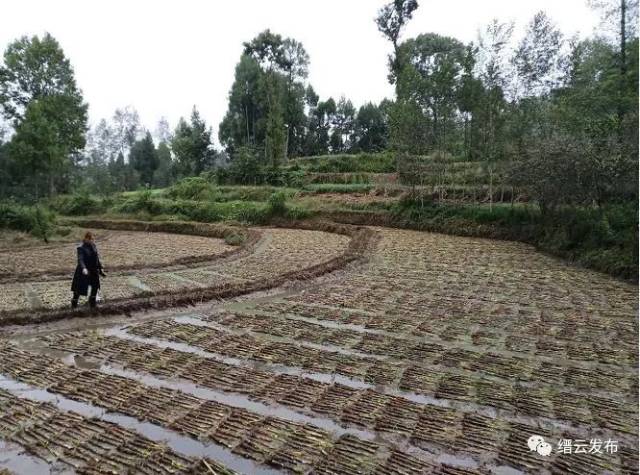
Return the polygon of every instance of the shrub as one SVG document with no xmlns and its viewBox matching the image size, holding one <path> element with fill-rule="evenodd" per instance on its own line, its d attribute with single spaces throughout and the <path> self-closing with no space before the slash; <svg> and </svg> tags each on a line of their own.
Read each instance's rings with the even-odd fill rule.
<svg viewBox="0 0 640 475">
<path fill-rule="evenodd" d="M 65 195 L 54 198 L 51 202 L 50 205 L 53 209 L 64 215 L 75 216 L 81 216 L 100 213 L 105 211 L 108 204 L 96 198 L 85 192 L 82 192 L 71 195 Z"/>
<path fill-rule="evenodd" d="M 224 240 L 227 244 L 234 246 L 238 246 L 245 242 L 246 236 L 240 233 L 234 232 L 232 232 L 225 235 Z"/>
<path fill-rule="evenodd" d="M 269 185 L 278 187 L 282 187 L 287 185 L 287 175 L 285 171 L 280 169 L 274 168 L 268 168 L 263 171 L 264 178 L 264 182 Z"/>
<path fill-rule="evenodd" d="M 292 206 L 287 208 L 286 217 L 292 220 L 300 220 L 307 219 L 311 217 L 313 213 L 308 209 L 297 206 Z"/>
<path fill-rule="evenodd" d="M 218 184 L 236 184 L 255 185 L 264 183 L 265 180 L 263 171 L 258 159 L 257 151 L 250 147 L 241 147 L 233 156 L 229 167 L 225 169 L 219 169 L 217 174 L 218 180 Z"/>
<path fill-rule="evenodd" d="M 151 190 L 143 190 L 133 194 L 117 207 L 117 211 L 124 213 L 146 212 L 152 215 L 160 214 L 163 210 L 162 204 L 158 200 L 153 198 Z"/>
<path fill-rule="evenodd" d="M 309 173 L 306 177 L 306 182 L 302 183 L 315 184 L 370 184 L 374 182 L 377 175 L 385 175 L 383 174 L 374 174 L 358 172 L 356 173 Z"/>
<path fill-rule="evenodd" d="M 395 160 L 391 153 L 386 152 L 382 153 L 370 153 L 348 154 L 330 155 L 311 157 L 305 157 L 293 160 L 291 165 L 300 167 L 312 172 L 331 173 L 350 173 L 357 172 L 380 173 L 391 173 L 395 171 Z"/>
<path fill-rule="evenodd" d="M 349 184 L 327 183 L 321 183 L 319 184 L 313 184 L 307 185 L 304 189 L 318 194 L 325 193 L 367 193 L 376 187 L 372 184 Z"/>
<path fill-rule="evenodd" d="M 265 224 L 269 222 L 269 212 L 267 207 L 244 207 L 239 209 L 237 214 L 236 219 L 242 223 L 247 224 Z"/>
<path fill-rule="evenodd" d="M 55 222 L 55 214 L 47 210 L 40 206 L 24 206 L 11 203 L 2 203 L 0 206 L 0 228 L 6 228 L 15 230 L 28 232 L 35 236 L 44 239 L 46 242 Z"/>
<path fill-rule="evenodd" d="M 268 206 L 269 213 L 273 216 L 283 216 L 287 213 L 286 199 L 286 195 L 282 192 L 273 193 L 269 199 Z"/>
<path fill-rule="evenodd" d="M 169 201 L 166 206 L 166 211 L 184 216 L 190 220 L 205 222 L 214 222 L 222 220 L 224 217 L 218 208 L 210 203 L 185 200 L 178 200 L 173 202 Z"/>
<path fill-rule="evenodd" d="M 301 188 L 305 185 L 306 173 L 302 170 L 301 170 L 297 169 L 292 169 L 287 171 L 285 176 L 286 182 L 286 186 L 294 188 Z"/>
<path fill-rule="evenodd" d="M 637 203 L 621 205 L 612 205 L 596 208 L 565 208 L 545 215 L 540 234 L 539 247 L 544 250 L 575 260 L 586 266 L 628 279 L 638 280 L 638 226 Z"/>
<path fill-rule="evenodd" d="M 205 200 L 210 198 L 213 192 L 211 183 L 202 177 L 188 177 L 179 181 L 166 190 L 166 195 L 172 198 L 192 200 Z"/>
<path fill-rule="evenodd" d="M 222 186 L 215 188 L 215 196 L 212 197 L 212 201 L 220 202 L 237 201 L 268 201 L 271 195 L 277 191 L 281 191 L 286 194 L 287 198 L 292 196 L 298 191 L 294 189 L 286 189 L 269 186 Z"/>
</svg>

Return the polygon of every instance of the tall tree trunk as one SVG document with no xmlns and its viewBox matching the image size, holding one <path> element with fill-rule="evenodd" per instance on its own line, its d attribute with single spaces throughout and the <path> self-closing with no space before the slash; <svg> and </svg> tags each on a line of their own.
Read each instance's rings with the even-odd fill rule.
<svg viewBox="0 0 640 475">
<path fill-rule="evenodd" d="M 493 166 L 491 165 L 489 170 L 490 176 L 489 190 L 490 208 L 490 212 L 492 212 L 493 208 Z"/>
<path fill-rule="evenodd" d="M 621 58 L 620 71 L 621 77 L 626 76 L 626 16 L 626 0 L 621 0 L 621 7 L 620 30 L 620 50 Z"/>
<path fill-rule="evenodd" d="M 470 156 L 469 137 L 468 138 L 469 132 L 469 122 L 468 115 L 469 114 L 465 113 L 464 118 L 464 143 L 465 157 L 469 160 L 470 160 Z"/>
<path fill-rule="evenodd" d="M 248 108 L 248 107 L 249 106 L 245 105 L 245 115 L 246 129 L 247 145 L 251 144 L 250 143 L 249 121 Z"/>
<path fill-rule="evenodd" d="M 291 118 L 292 114 L 290 102 L 291 102 L 291 89 L 293 82 L 292 70 L 291 72 L 290 70 L 287 85 L 286 112 L 285 122 L 286 126 L 286 143 L 284 153 L 284 163 L 286 164 L 288 160 L 289 151 L 288 150 L 290 140 L 291 128 Z"/>
<path fill-rule="evenodd" d="M 618 126 L 619 142 L 623 142 L 623 128 L 622 123 L 625 115 L 624 96 L 625 83 L 627 70 L 626 51 L 626 8 L 627 10 L 626 0 L 620 0 L 620 73 L 619 84 L 618 115 Z"/>
</svg>

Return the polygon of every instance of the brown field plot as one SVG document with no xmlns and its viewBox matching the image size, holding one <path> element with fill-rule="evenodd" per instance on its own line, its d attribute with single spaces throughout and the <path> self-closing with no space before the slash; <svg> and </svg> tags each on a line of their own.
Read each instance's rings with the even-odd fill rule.
<svg viewBox="0 0 640 475">
<path fill-rule="evenodd" d="M 252 289 L 251 282 L 261 282 L 260 292 L 235 292 L 230 299 L 203 301 L 195 306 L 170 307 L 167 300 L 154 311 L 66 320 L 43 324 L 0 327 L 0 473 L 21 473 L 20 466 L 45 473 L 252 473 L 383 474 L 567 473 L 571 474 L 638 473 L 638 350 L 637 287 L 547 257 L 522 244 L 371 227 L 367 243 L 353 229 L 314 229 L 260 228 L 256 240 L 233 251 L 220 239 L 170 234 L 103 230 L 103 261 L 119 269 L 103 281 L 104 305 L 158 295 L 178 297 L 195 289 Z M 44 316 L 68 304 L 68 280 L 19 272 L 26 252 L 54 274 L 73 264 L 73 248 L 56 246 L 0 252 L 0 271 L 18 277 L 0 282 L 0 320 L 17 315 L 30 321 L 25 310 Z M 610 441 L 606 449 L 566 454 L 557 447 L 563 441 Z M 526 442 L 533 434 L 543 437 L 554 449 L 548 457 L 530 450 Z"/>
</svg>

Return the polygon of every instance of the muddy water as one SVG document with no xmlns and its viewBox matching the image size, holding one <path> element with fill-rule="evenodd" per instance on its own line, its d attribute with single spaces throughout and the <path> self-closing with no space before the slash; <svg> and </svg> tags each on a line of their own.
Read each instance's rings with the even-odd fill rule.
<svg viewBox="0 0 640 475">
<path fill-rule="evenodd" d="M 29 454 L 19 445 L 13 443 L 0 440 L 0 470 L 4 469 L 16 474 L 29 475 L 63 475 L 74 474 L 75 472 L 72 468 L 60 463 L 50 465 L 46 462 Z"/>
<path fill-rule="evenodd" d="M 181 435 L 157 425 L 147 422 L 142 422 L 132 417 L 117 413 L 110 412 L 90 404 L 78 402 L 14 380 L 0 374 L 0 389 L 4 389 L 15 396 L 33 401 L 50 403 L 59 409 L 66 412 L 72 411 L 88 418 L 97 418 L 104 421 L 115 423 L 122 427 L 133 430 L 153 441 L 164 443 L 176 452 L 193 457 L 206 457 L 219 462 L 228 468 L 239 472 L 264 475 L 278 474 L 278 471 L 263 467 L 250 460 L 237 456 L 227 449 L 219 445 L 211 443 L 204 443 Z"/>
</svg>

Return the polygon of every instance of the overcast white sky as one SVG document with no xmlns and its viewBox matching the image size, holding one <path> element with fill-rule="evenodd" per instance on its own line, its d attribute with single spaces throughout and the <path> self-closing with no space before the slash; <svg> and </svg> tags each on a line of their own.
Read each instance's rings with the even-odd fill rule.
<svg viewBox="0 0 640 475">
<path fill-rule="evenodd" d="M 387 79 L 386 59 L 390 46 L 377 30 L 373 20 L 378 10 L 388 0 L 239 0 L 229 1 L 179 0 L 113 0 L 106 2 L 71 0 L 21 0 L 3 3 L 0 12 L 0 49 L 19 36 L 49 32 L 58 39 L 75 70 L 77 81 L 90 105 L 91 122 L 111 116 L 116 107 L 132 105 L 138 110 L 144 125 L 153 130 L 159 118 L 165 115 L 173 127 L 181 115 L 188 115 L 194 103 L 213 127 L 217 142 L 218 125 L 226 110 L 228 92 L 233 80 L 234 69 L 242 50 L 242 44 L 266 28 L 301 41 L 311 57 L 309 80 L 321 98 L 347 96 L 358 106 L 369 100 L 378 101 L 393 94 Z M 476 39 L 478 30 L 493 18 L 516 21 L 518 34 L 537 10 L 545 10 L 568 36 L 578 31 L 583 36 L 590 35 L 598 24 L 597 15 L 587 7 L 585 0 L 420 0 L 420 6 L 405 33 L 405 38 L 429 31 L 452 36 L 466 42 Z"/>
</svg>

